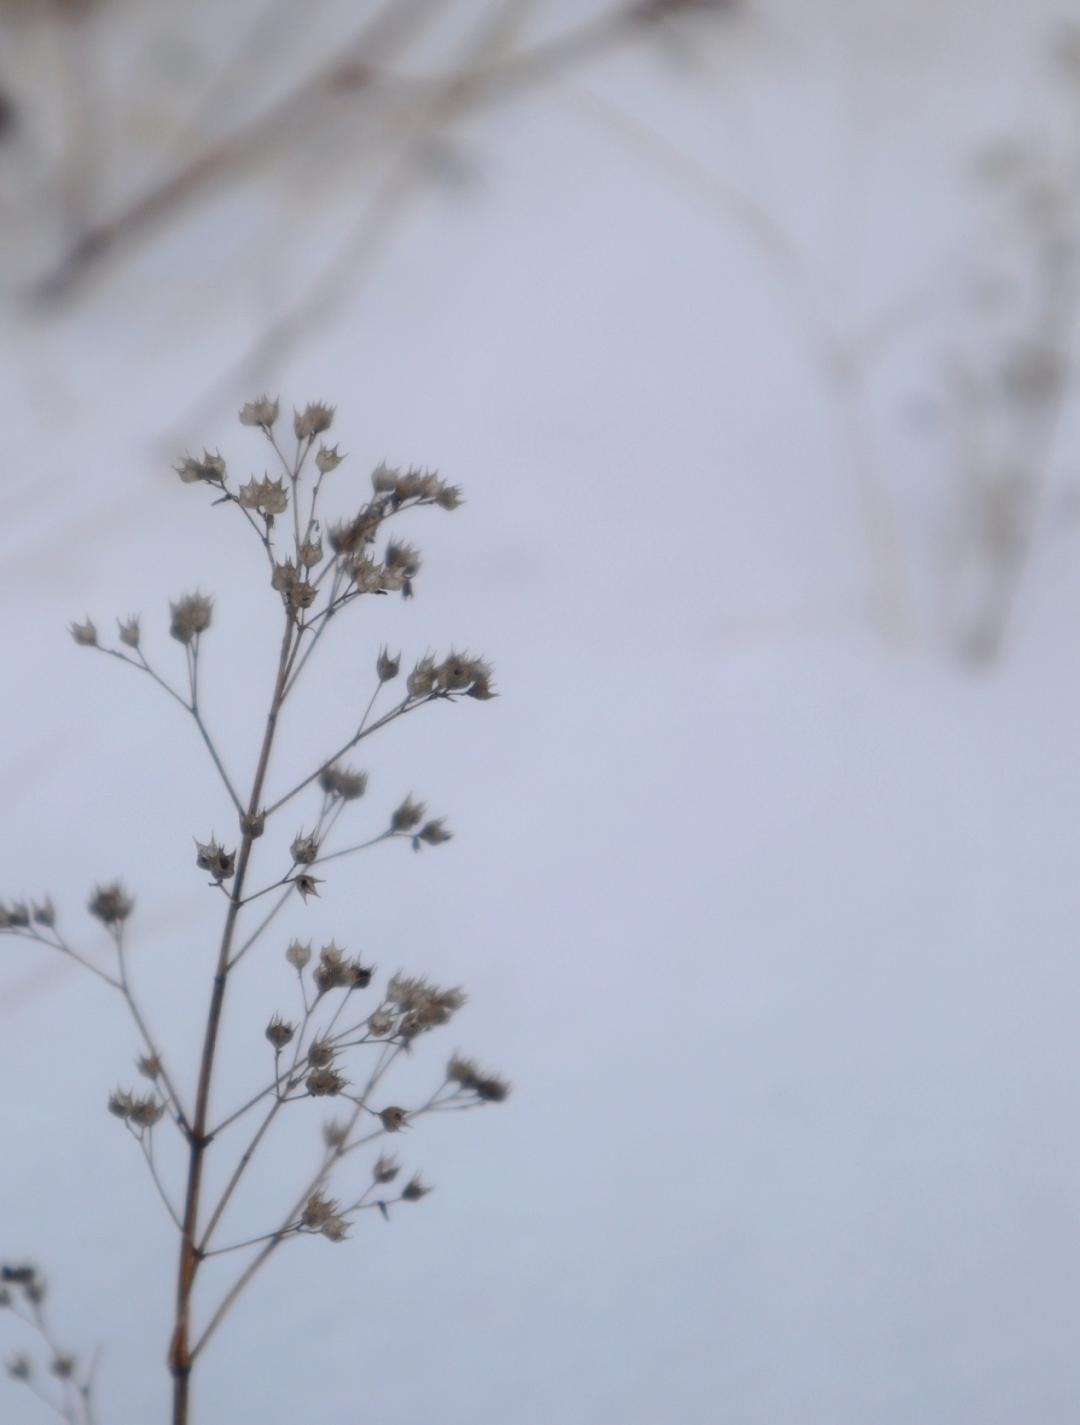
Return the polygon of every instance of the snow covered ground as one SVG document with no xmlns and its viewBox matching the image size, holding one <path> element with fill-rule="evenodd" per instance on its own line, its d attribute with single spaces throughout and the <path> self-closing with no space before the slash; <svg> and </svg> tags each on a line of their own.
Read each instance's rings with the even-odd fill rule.
<svg viewBox="0 0 1080 1425">
<path fill-rule="evenodd" d="M 426 554 L 414 601 L 382 600 L 333 632 L 274 774 L 284 784 L 347 727 L 368 694 L 380 642 L 416 656 L 458 641 L 493 658 L 502 698 L 397 727 L 371 745 L 359 837 L 412 790 L 451 820 L 456 839 L 421 856 L 381 847 L 336 876 L 249 961 L 227 1017 L 226 1072 L 257 1084 L 264 1022 L 289 992 L 280 950 L 296 931 L 469 989 L 470 1007 L 419 1063 L 463 1047 L 513 1078 L 508 1107 L 416 1127 L 402 1150 L 438 1190 L 388 1227 L 372 1216 L 347 1246 L 303 1241 L 281 1256 L 220 1336 L 197 1387 L 202 1421 L 692 1425 L 1072 1425 L 1080 1411 L 1079 878 L 1080 682 L 1073 416 L 1058 425 L 1001 651 L 977 665 L 961 656 L 944 590 L 967 539 L 939 394 L 949 355 L 972 346 L 958 293 L 1000 252 L 971 174 L 973 154 L 999 134 L 1073 135 L 1046 50 L 1068 6 L 746 1 L 745 12 L 662 61 L 636 46 L 457 127 L 452 183 L 429 183 L 300 344 L 238 384 L 222 378 L 281 302 L 302 289 L 363 207 L 349 194 L 261 176 L 185 217 L 46 317 L 11 305 L 2 321 L 0 592 L 2 892 L 53 895 L 73 938 L 103 948 L 82 907 L 90 884 L 120 874 L 137 894 L 135 975 L 151 1016 L 189 1083 L 220 907 L 192 863 L 191 838 L 230 829 L 229 811 L 190 727 L 141 679 L 70 642 L 68 621 L 142 613 L 147 646 L 179 666 L 166 601 L 198 586 L 216 597 L 204 677 L 208 717 L 244 780 L 277 640 L 272 597 L 243 527 L 169 472 L 171 454 L 205 444 L 261 473 L 265 451 L 230 413 L 259 389 L 336 402 L 345 465 L 331 477 L 338 510 L 359 502 L 376 462 L 433 464 L 467 491 L 459 513 L 419 512 L 408 531 Z M 135 1036 L 104 988 L 16 942 L 0 947 L 0 1254 L 43 1264 L 66 1337 L 104 1344 L 101 1416 L 106 1425 L 163 1419 L 174 1233 L 105 1097 L 130 1078 Z M 296 1113 L 243 1200 L 254 1231 L 282 1204 L 324 1115 Z M 910 290 L 913 309 L 853 397 L 845 343 Z M 31 1402 L 0 1381 L 0 1417 L 34 1422 Z"/>
</svg>

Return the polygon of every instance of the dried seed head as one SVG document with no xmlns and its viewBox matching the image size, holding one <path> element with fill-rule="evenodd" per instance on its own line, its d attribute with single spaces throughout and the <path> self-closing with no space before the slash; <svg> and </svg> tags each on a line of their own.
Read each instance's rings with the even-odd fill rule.
<svg viewBox="0 0 1080 1425">
<path fill-rule="evenodd" d="M 305 901 L 311 896 L 318 896 L 317 885 L 322 883 L 321 878 L 316 878 L 306 872 L 296 876 L 294 883 L 298 891 Z"/>
<path fill-rule="evenodd" d="M 347 988 L 352 986 L 352 971 L 349 963 L 345 958 L 344 953 L 333 941 L 321 949 L 319 963 L 314 973 L 315 984 L 319 993 L 323 994 L 337 988 Z"/>
<path fill-rule="evenodd" d="M 290 849 L 294 864 L 310 865 L 317 859 L 319 848 L 319 843 L 313 834 L 306 834 L 299 832 L 294 839 Z"/>
<path fill-rule="evenodd" d="M 408 1041 L 423 1032 L 447 1023 L 455 1012 L 465 1004 L 466 996 L 460 988 L 440 989 L 424 979 L 394 975 L 387 988 L 387 996 L 403 1014 L 398 1032 Z"/>
<path fill-rule="evenodd" d="M 373 471 L 371 477 L 373 489 L 376 494 L 392 493 L 395 489 L 400 473 L 381 462 Z"/>
<path fill-rule="evenodd" d="M 0 1267 L 0 1281 L 26 1288 L 37 1280 L 38 1276 L 37 1268 L 30 1264 L 9 1264 Z"/>
<path fill-rule="evenodd" d="M 258 427 L 268 430 L 275 424 L 279 414 L 279 402 L 277 398 L 271 399 L 264 394 L 244 404 L 239 413 L 240 423 L 247 426 Z"/>
<path fill-rule="evenodd" d="M 446 1072 L 448 1081 L 458 1083 L 465 1090 L 475 1092 L 478 1098 L 487 1102 L 504 1102 L 510 1093 L 510 1085 L 501 1077 L 481 1071 L 473 1061 L 455 1054 L 448 1063 Z"/>
<path fill-rule="evenodd" d="M 328 1067 L 313 1070 L 306 1078 L 306 1086 L 309 1093 L 313 1096 L 337 1096 L 347 1085 L 347 1081 L 339 1072 L 332 1068 Z"/>
<path fill-rule="evenodd" d="M 50 1369 L 55 1376 L 62 1380 L 69 1380 L 74 1374 L 77 1363 L 76 1357 L 65 1354 L 57 1354 L 50 1363 Z"/>
<path fill-rule="evenodd" d="M 324 475 L 334 470 L 345 458 L 339 451 L 337 445 L 330 447 L 321 444 L 314 460 L 320 473 Z"/>
<path fill-rule="evenodd" d="M 282 1019 L 280 1015 L 275 1014 L 267 1026 L 265 1032 L 266 1037 L 276 1051 L 280 1051 L 291 1042 L 296 1032 L 293 1024 Z"/>
<path fill-rule="evenodd" d="M 390 824 L 392 832 L 411 831 L 422 819 L 426 809 L 425 804 L 413 801 L 411 793 L 398 807 L 392 815 Z"/>
<path fill-rule="evenodd" d="M 384 568 L 403 581 L 411 581 L 420 570 L 422 561 L 420 553 L 412 544 L 392 539 L 388 544 L 383 559 Z"/>
<path fill-rule="evenodd" d="M 380 650 L 377 660 L 376 667 L 377 675 L 381 683 L 393 680 L 398 674 L 400 669 L 401 655 L 391 656 L 388 650 L 384 645 Z"/>
<path fill-rule="evenodd" d="M 108 1102 L 109 1112 L 122 1120 L 143 1128 L 152 1128 L 160 1120 L 164 1113 L 164 1105 L 152 1094 L 140 1096 L 124 1090 L 116 1090 L 110 1096 Z"/>
<path fill-rule="evenodd" d="M 254 476 L 239 488 L 237 496 L 238 502 L 242 508 L 253 509 L 267 517 L 269 523 L 274 516 L 284 513 L 288 507 L 288 495 L 281 477 L 272 482 L 267 476 L 257 481 Z"/>
<path fill-rule="evenodd" d="M 390 1034 L 394 1027 L 394 1017 L 387 1009 L 379 1009 L 372 1014 L 367 1022 L 368 1031 L 373 1037 L 380 1038 Z"/>
<path fill-rule="evenodd" d="M 33 1372 L 32 1362 L 25 1353 L 20 1353 L 8 1359 L 6 1363 L 6 1369 L 9 1376 L 14 1380 L 25 1383 L 31 1379 Z"/>
<path fill-rule="evenodd" d="M 197 592 L 170 604 L 171 616 L 170 634 L 184 645 L 190 644 L 195 637 L 206 631 L 210 625 L 213 605 L 212 599 Z"/>
<path fill-rule="evenodd" d="M 134 904 L 133 899 L 129 896 L 119 881 L 96 887 L 88 903 L 89 912 L 109 928 L 122 923 L 130 916 Z"/>
<path fill-rule="evenodd" d="M 153 1095 L 132 1098 L 131 1103 L 130 1121 L 140 1127 L 151 1128 L 159 1122 L 164 1113 L 164 1105 Z"/>
<path fill-rule="evenodd" d="M 320 776 L 320 788 L 329 795 L 338 797 L 346 801 L 357 799 L 363 795 L 367 788 L 368 778 L 366 773 L 345 767 L 334 766 L 324 769 Z"/>
<path fill-rule="evenodd" d="M 77 645 L 96 647 L 98 643 L 98 637 L 96 627 L 88 617 L 83 623 L 73 622 L 68 628 Z"/>
<path fill-rule="evenodd" d="M 345 1218 L 336 1215 L 328 1218 L 322 1225 L 320 1229 L 322 1235 L 333 1242 L 340 1242 L 345 1240 L 349 1232 L 349 1224 Z"/>
<path fill-rule="evenodd" d="M 313 540 L 307 540 L 301 545 L 299 555 L 300 563 L 307 569 L 314 568 L 323 560 L 324 552 L 321 537 Z"/>
<path fill-rule="evenodd" d="M 324 1142 L 328 1148 L 338 1148 L 343 1146 L 347 1140 L 348 1130 L 348 1123 L 336 1120 L 330 1120 L 323 1125 L 322 1131 Z"/>
<path fill-rule="evenodd" d="M 433 846 L 445 843 L 452 838 L 453 833 L 446 829 L 444 817 L 427 821 L 417 835 L 417 840 Z"/>
<path fill-rule="evenodd" d="M 31 908 L 32 918 L 35 923 L 47 927 L 54 927 L 56 919 L 55 907 L 50 897 L 46 897 L 41 903 L 33 902 Z"/>
<path fill-rule="evenodd" d="M 339 1202 L 323 1197 L 320 1193 L 316 1192 L 309 1197 L 302 1211 L 301 1218 L 303 1225 L 309 1228 L 320 1228 L 328 1219 L 337 1214 Z"/>
<path fill-rule="evenodd" d="M 287 593 L 287 600 L 290 607 L 294 610 L 301 610 L 309 608 L 315 601 L 318 592 L 315 586 L 305 580 L 297 579 L 290 587 Z"/>
<path fill-rule="evenodd" d="M 378 1115 L 385 1131 L 395 1133 L 400 1131 L 406 1126 L 407 1116 L 407 1110 L 397 1106 L 389 1106 L 381 1111 Z"/>
<path fill-rule="evenodd" d="M 294 432 L 298 440 L 311 440 L 331 427 L 335 408 L 320 402 L 308 403 L 303 412 L 294 412 Z"/>
<path fill-rule="evenodd" d="M 138 616 L 131 616 L 125 620 L 118 620 L 119 637 L 121 642 L 130 647 L 137 648 L 140 642 L 140 621 Z"/>
<path fill-rule="evenodd" d="M 9 904 L 0 904 L 0 930 L 22 929 L 28 927 L 31 922 L 31 911 L 25 903 L 19 902 L 14 902 Z"/>
<path fill-rule="evenodd" d="M 226 467 L 224 459 L 217 453 L 212 454 L 204 450 L 201 461 L 187 455 L 178 462 L 174 469 L 184 483 L 206 482 L 219 485 L 224 482 Z"/>
<path fill-rule="evenodd" d="M 290 591 L 297 581 L 299 576 L 298 570 L 294 561 L 290 558 L 282 563 L 275 563 L 271 581 L 273 588 L 280 592 L 287 598 Z"/>
<path fill-rule="evenodd" d="M 368 988 L 374 973 L 374 968 L 363 966 L 358 958 L 348 962 L 347 969 L 349 976 L 349 988 Z"/>
<path fill-rule="evenodd" d="M 406 686 L 410 697 L 417 698 L 429 696 L 437 689 L 437 679 L 434 661 L 430 656 L 419 660 L 408 676 Z"/>
<path fill-rule="evenodd" d="M 162 1073 L 162 1065 L 159 1057 L 155 1054 L 139 1056 L 136 1061 L 137 1070 L 142 1076 L 152 1081 L 156 1081 Z"/>
<path fill-rule="evenodd" d="M 443 484 L 435 497 L 435 503 L 445 510 L 452 511 L 458 508 L 464 502 L 460 486 Z"/>
<path fill-rule="evenodd" d="M 310 942 L 302 943 L 295 939 L 287 947 L 285 954 L 286 961 L 301 973 L 311 959 L 312 949 Z"/>
<path fill-rule="evenodd" d="M 219 883 L 235 874 L 236 851 L 226 852 L 213 836 L 210 843 L 195 842 L 197 850 L 196 863 L 199 868 L 210 872 L 214 880 Z"/>
<path fill-rule="evenodd" d="M 423 1182 L 419 1174 L 415 1174 L 401 1191 L 401 1200 L 411 1202 L 419 1200 L 433 1190 Z"/>
<path fill-rule="evenodd" d="M 266 818 L 266 813 L 264 809 L 252 815 L 245 814 L 240 817 L 240 828 L 243 835 L 252 839 L 256 839 L 262 836 L 265 830 Z"/>
<path fill-rule="evenodd" d="M 378 1183 L 386 1183 L 392 1181 L 398 1174 L 400 1170 L 400 1164 L 394 1156 L 383 1154 L 377 1159 L 373 1168 L 373 1180 Z"/>
<path fill-rule="evenodd" d="M 335 1054 L 335 1047 L 331 1039 L 321 1038 L 312 1042 L 307 1053 L 307 1059 L 310 1066 L 316 1069 L 328 1067 L 333 1061 Z"/>
</svg>

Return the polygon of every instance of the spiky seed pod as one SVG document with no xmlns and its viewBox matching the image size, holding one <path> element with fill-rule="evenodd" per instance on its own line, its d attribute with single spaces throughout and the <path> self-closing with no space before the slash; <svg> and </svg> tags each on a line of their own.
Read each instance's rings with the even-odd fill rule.
<svg viewBox="0 0 1080 1425">
<path fill-rule="evenodd" d="M 331 426 L 336 408 L 321 402 L 313 402 L 308 404 L 302 412 L 294 412 L 294 430 L 297 440 L 312 440 Z"/>
<path fill-rule="evenodd" d="M 171 617 L 170 630 L 171 636 L 183 644 L 187 645 L 210 627 L 213 605 L 212 599 L 197 592 L 170 604 Z"/>
<path fill-rule="evenodd" d="M 240 423 L 247 426 L 258 427 L 268 430 L 274 425 L 279 415 L 279 398 L 270 398 L 264 394 L 244 404 L 239 413 Z"/>
<path fill-rule="evenodd" d="M 341 1093 L 346 1086 L 348 1081 L 335 1069 L 327 1067 L 313 1070 L 307 1077 L 305 1081 L 308 1093 L 315 1097 L 328 1096 L 335 1096 Z"/>
<path fill-rule="evenodd" d="M 399 1106 L 390 1106 L 379 1112 L 379 1117 L 384 1129 L 388 1132 L 395 1133 L 400 1131 L 406 1126 L 407 1118 L 407 1111 Z"/>
<path fill-rule="evenodd" d="M 426 809 L 425 804 L 413 801 L 410 794 L 393 812 L 390 825 L 393 832 L 411 831 L 422 819 Z"/>
<path fill-rule="evenodd" d="M 119 881 L 96 887 L 88 903 L 89 912 L 109 928 L 123 923 L 130 915 L 133 909 L 134 902 Z"/>
<path fill-rule="evenodd" d="M 69 630 L 75 642 L 81 646 L 97 647 L 98 643 L 98 636 L 96 628 L 92 621 L 87 617 L 83 623 L 74 622 L 69 626 Z"/>
<path fill-rule="evenodd" d="M 265 1032 L 266 1037 L 276 1051 L 280 1051 L 288 1045 L 294 1037 L 296 1030 L 293 1024 L 284 1020 L 280 1015 L 275 1014 L 267 1026 Z"/>
</svg>

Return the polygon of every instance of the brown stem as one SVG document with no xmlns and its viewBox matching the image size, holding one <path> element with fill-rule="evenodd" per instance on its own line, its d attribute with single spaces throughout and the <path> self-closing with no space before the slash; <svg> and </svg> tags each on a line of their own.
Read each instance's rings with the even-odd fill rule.
<svg viewBox="0 0 1080 1425">
<path fill-rule="evenodd" d="M 192 1355 L 190 1347 L 190 1313 L 194 1285 L 202 1254 L 197 1241 L 204 1158 L 210 1139 L 207 1130 L 210 1095 L 218 1039 L 228 977 L 229 959 L 254 837 L 245 832 L 239 849 L 233 895 L 230 899 L 221 940 L 205 1030 L 190 1141 L 188 1177 L 182 1219 L 182 1236 L 178 1274 L 175 1327 L 169 1354 L 169 1368 L 174 1380 L 173 1425 L 188 1425 Z M 293 621 L 287 614 L 274 687 L 247 812 L 252 818 L 258 813 L 284 692 L 294 633 Z"/>
</svg>

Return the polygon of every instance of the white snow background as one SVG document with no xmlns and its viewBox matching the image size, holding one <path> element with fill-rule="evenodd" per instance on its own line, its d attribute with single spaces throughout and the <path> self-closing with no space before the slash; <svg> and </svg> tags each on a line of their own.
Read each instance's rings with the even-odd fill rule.
<svg viewBox="0 0 1080 1425">
<path fill-rule="evenodd" d="M 460 1047 L 514 1080 L 509 1105 L 415 1126 L 400 1151 L 437 1189 L 387 1225 L 370 1213 L 344 1246 L 311 1239 L 284 1249 L 217 1338 L 195 1385 L 199 1423 L 439 1425 L 1072 1425 L 1080 1415 L 1079 693 L 1079 549 L 1062 509 L 1075 481 L 1075 423 L 1065 423 L 1031 559 L 1001 657 L 976 669 L 955 654 L 934 593 L 950 491 L 940 432 L 911 414 L 936 389 L 948 337 L 905 336 L 871 379 L 871 436 L 903 544 L 908 616 L 888 618 L 844 435 L 807 354 L 790 294 L 701 186 L 706 171 L 781 215 L 812 262 L 840 331 L 884 308 L 978 226 L 972 155 L 991 138 L 1059 123 L 1047 45 L 1075 4 L 748 2 L 738 20 L 701 28 L 666 58 L 636 44 L 454 129 L 459 183 L 428 182 L 385 244 L 296 349 L 267 362 L 250 389 L 218 380 L 288 296 L 299 293 L 359 209 L 351 191 L 259 175 L 149 240 L 57 311 L 5 310 L 0 371 L 3 893 L 54 896 L 70 937 L 104 955 L 104 936 L 82 909 L 91 884 L 120 875 L 135 892 L 133 971 L 151 1020 L 190 1085 L 222 906 L 193 864 L 192 836 L 232 836 L 230 811 L 192 729 L 146 680 L 71 643 L 68 621 L 142 613 L 146 647 L 178 673 L 167 600 L 199 587 L 216 598 L 203 658 L 207 715 L 239 780 L 247 781 L 277 641 L 276 605 L 248 529 L 168 468 L 183 448 L 220 447 L 234 473 L 268 469 L 267 452 L 231 413 L 259 389 L 334 402 L 345 463 L 328 481 L 335 511 L 360 503 L 376 462 L 431 464 L 466 489 L 460 512 L 418 511 L 407 529 L 426 554 L 414 601 L 372 600 L 331 631 L 305 695 L 287 718 L 271 784 L 284 788 L 342 739 L 369 693 L 381 642 L 416 656 L 462 643 L 494 660 L 500 699 L 432 709 L 367 744 L 370 791 L 349 816 L 360 840 L 411 790 L 452 822 L 454 841 L 418 856 L 395 844 L 340 864 L 243 965 L 228 1006 L 218 1107 L 237 1102 L 268 1068 L 265 1020 L 293 1008 L 282 948 L 294 932 L 469 989 L 470 1007 L 415 1053 L 418 1085 Z M 101 1341 L 101 1425 L 163 1420 L 176 1236 L 106 1096 L 133 1079 L 134 1029 L 98 983 L 16 941 L 0 945 L 0 1254 L 42 1264 L 62 1335 L 85 1352 Z M 267 1150 L 233 1221 L 255 1232 L 290 1200 L 327 1113 L 305 1104 Z M 610 124 L 611 105 L 688 157 L 691 179 Z M 0 1380 L 0 1418 L 28 1425 L 49 1417 L 13 1383 Z M 0 1320 L 3 1349 L 23 1346 L 16 1322 Z M 333 44 L 332 4 L 310 43 Z"/>
</svg>

